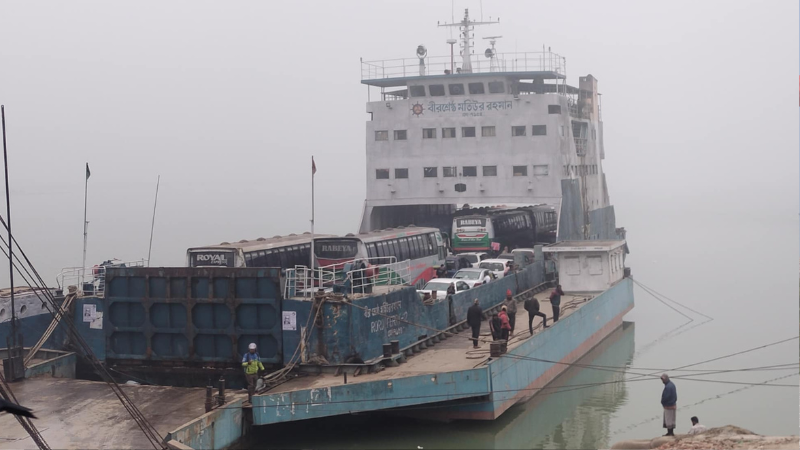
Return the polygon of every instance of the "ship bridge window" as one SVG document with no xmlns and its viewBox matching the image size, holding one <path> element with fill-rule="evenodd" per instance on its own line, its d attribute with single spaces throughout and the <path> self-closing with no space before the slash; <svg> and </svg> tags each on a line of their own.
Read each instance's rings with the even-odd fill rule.
<svg viewBox="0 0 800 450">
<path fill-rule="evenodd" d="M 497 176 L 497 166 L 483 166 L 482 168 L 483 176 Z"/>
<path fill-rule="evenodd" d="M 378 141 L 387 141 L 388 139 L 388 131 L 386 130 L 378 130 L 380 131 L 375 131 L 375 140 Z"/>
<path fill-rule="evenodd" d="M 464 95 L 464 88 L 463 84 L 459 83 L 455 84 L 449 84 L 448 87 L 450 95 Z"/>
<path fill-rule="evenodd" d="M 468 84 L 469 93 L 472 94 L 483 94 L 485 93 L 484 88 L 484 84 L 481 82 L 476 82 L 472 83 Z"/>
<path fill-rule="evenodd" d="M 457 169 L 454 165 L 450 167 L 443 167 L 443 177 L 456 177 L 457 175 Z"/>
<path fill-rule="evenodd" d="M 533 125 L 532 128 L 532 136 L 543 136 L 547 134 L 546 129 L 546 125 Z"/>
<path fill-rule="evenodd" d="M 455 128 L 453 127 L 451 128 L 443 128 L 442 131 L 442 137 L 445 138 L 455 138 Z"/>
<path fill-rule="evenodd" d="M 526 134 L 526 127 L 524 126 L 512 126 L 512 136 L 525 136 Z"/>
<path fill-rule="evenodd" d="M 547 165 L 534 165 L 533 168 L 533 174 L 536 176 L 547 176 L 549 173 L 549 166 Z"/>
<path fill-rule="evenodd" d="M 483 126 L 482 129 L 482 137 L 495 137 L 496 135 L 495 126 Z"/>
<path fill-rule="evenodd" d="M 420 85 L 417 85 L 413 86 L 409 86 L 409 90 L 411 98 L 412 97 L 424 97 L 426 94 L 425 90 L 425 86 Z"/>
<path fill-rule="evenodd" d="M 407 179 L 408 177 L 408 169 L 406 168 L 398 168 L 396 169 L 395 170 L 395 179 Z"/>
<path fill-rule="evenodd" d="M 438 131 L 434 128 L 423 128 L 423 139 L 435 139 L 436 137 L 436 131 Z"/>
<path fill-rule="evenodd" d="M 431 96 L 444 96 L 445 92 L 444 85 L 440 84 L 433 84 L 429 86 L 429 91 Z"/>
<path fill-rule="evenodd" d="M 389 179 L 389 169 L 376 169 L 376 179 Z"/>
<path fill-rule="evenodd" d="M 438 176 L 438 168 L 436 167 L 424 167 L 424 177 L 427 178 L 437 178 Z"/>
<path fill-rule="evenodd" d="M 407 138 L 407 130 L 394 130 L 394 140 L 406 140 Z"/>
<path fill-rule="evenodd" d="M 505 93 L 504 81 L 493 81 L 488 83 L 489 92 L 493 94 Z"/>
<path fill-rule="evenodd" d="M 462 127 L 462 137 L 476 137 L 476 131 L 475 127 Z"/>
<path fill-rule="evenodd" d="M 548 105 L 548 114 L 561 114 L 561 105 Z"/>
<path fill-rule="evenodd" d="M 465 177 L 476 177 L 477 175 L 477 167 L 475 166 L 466 166 L 462 167 L 462 175 Z"/>
<path fill-rule="evenodd" d="M 520 176 L 527 176 L 527 166 L 513 166 L 513 176 L 517 177 Z"/>
</svg>

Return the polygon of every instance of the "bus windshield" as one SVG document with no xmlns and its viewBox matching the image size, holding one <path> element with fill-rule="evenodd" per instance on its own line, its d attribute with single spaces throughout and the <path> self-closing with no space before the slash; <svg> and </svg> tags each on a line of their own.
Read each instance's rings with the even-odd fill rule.
<svg viewBox="0 0 800 450">
<path fill-rule="evenodd" d="M 234 250 L 204 249 L 189 250 L 189 267 L 234 267 Z"/>
</svg>

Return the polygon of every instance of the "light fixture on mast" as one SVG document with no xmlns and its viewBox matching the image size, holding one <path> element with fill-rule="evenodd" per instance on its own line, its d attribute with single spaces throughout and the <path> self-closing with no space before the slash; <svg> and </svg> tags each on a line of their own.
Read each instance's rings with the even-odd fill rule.
<svg viewBox="0 0 800 450">
<path fill-rule="evenodd" d="M 458 41 L 455 39 L 450 38 L 445 42 L 450 45 L 451 49 L 451 63 L 450 74 L 454 73 L 454 44 Z"/>
<path fill-rule="evenodd" d="M 416 51 L 416 55 L 419 59 L 419 76 L 425 76 L 425 62 L 424 60 L 427 55 L 427 50 L 424 45 L 419 45 Z"/>
<path fill-rule="evenodd" d="M 468 9 L 465 9 L 465 15 L 461 22 L 457 23 L 436 24 L 441 27 L 459 27 L 462 38 L 462 62 L 461 73 L 472 73 L 471 58 L 471 39 L 475 36 L 470 34 L 474 30 L 474 26 L 493 24 L 499 23 L 499 18 L 496 22 L 492 21 L 486 22 L 470 21 L 468 13 Z"/>
<path fill-rule="evenodd" d="M 499 70 L 499 64 L 495 47 L 496 40 L 503 37 L 501 36 L 492 36 L 483 38 L 484 40 L 488 39 L 490 43 L 491 47 L 486 49 L 484 53 L 486 57 L 490 59 L 490 72 L 494 72 Z"/>
</svg>

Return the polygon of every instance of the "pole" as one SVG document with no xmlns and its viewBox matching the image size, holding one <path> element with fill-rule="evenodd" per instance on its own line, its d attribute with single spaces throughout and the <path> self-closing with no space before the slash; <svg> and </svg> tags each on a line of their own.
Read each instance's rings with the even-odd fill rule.
<svg viewBox="0 0 800 450">
<path fill-rule="evenodd" d="M 14 296 L 15 292 L 13 279 L 12 240 L 10 205 L 9 179 L 8 172 L 7 152 L 5 120 L 4 105 L 0 105 L 0 114 L 2 122 L 2 134 L 4 158 L 5 182 L 5 190 L 7 206 L 8 249 L 9 265 L 9 273 L 11 292 L 10 291 L 11 313 L 11 348 L 16 349 L 17 343 L 16 317 L 15 300 Z M 9 357 L 17 353 L 10 353 L 15 350 L 9 349 Z M 14 360 L 10 358 L 12 365 Z M 12 374 L 14 372 L 12 367 Z"/>
<path fill-rule="evenodd" d="M 79 288 L 81 291 L 83 288 L 84 277 L 86 264 L 87 239 L 88 235 L 87 207 L 88 201 L 88 183 L 89 175 L 88 177 L 89 170 L 87 161 L 86 166 L 85 189 L 84 221 L 84 231 L 83 256 L 81 269 L 80 273 L 81 273 L 80 279 L 81 285 Z"/>
<path fill-rule="evenodd" d="M 148 261 L 147 266 L 150 267 L 150 262 L 152 245 L 154 226 L 156 212 L 158 193 L 160 182 L 160 174 L 158 177 L 156 192 L 155 195 L 154 208 L 151 226 L 150 240 L 148 252 Z"/>
<path fill-rule="evenodd" d="M 311 196 L 311 205 L 312 209 L 311 220 L 311 235 L 310 258 L 310 269 L 313 275 L 315 254 L 314 247 L 314 215 L 315 210 L 314 201 L 314 183 L 315 167 L 314 160 L 312 154 L 312 181 L 311 185 L 312 189 Z"/>
</svg>

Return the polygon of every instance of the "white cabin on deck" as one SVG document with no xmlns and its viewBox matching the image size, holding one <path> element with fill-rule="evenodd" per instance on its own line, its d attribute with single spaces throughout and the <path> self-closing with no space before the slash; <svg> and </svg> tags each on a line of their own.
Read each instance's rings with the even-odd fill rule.
<svg viewBox="0 0 800 450">
<path fill-rule="evenodd" d="M 560 284 L 564 292 L 574 293 L 583 292 L 602 292 L 608 289 L 624 277 L 624 264 L 627 251 L 627 245 L 625 240 L 598 240 L 596 241 L 563 241 L 543 248 L 544 253 L 552 255 L 556 263 Z"/>
</svg>

